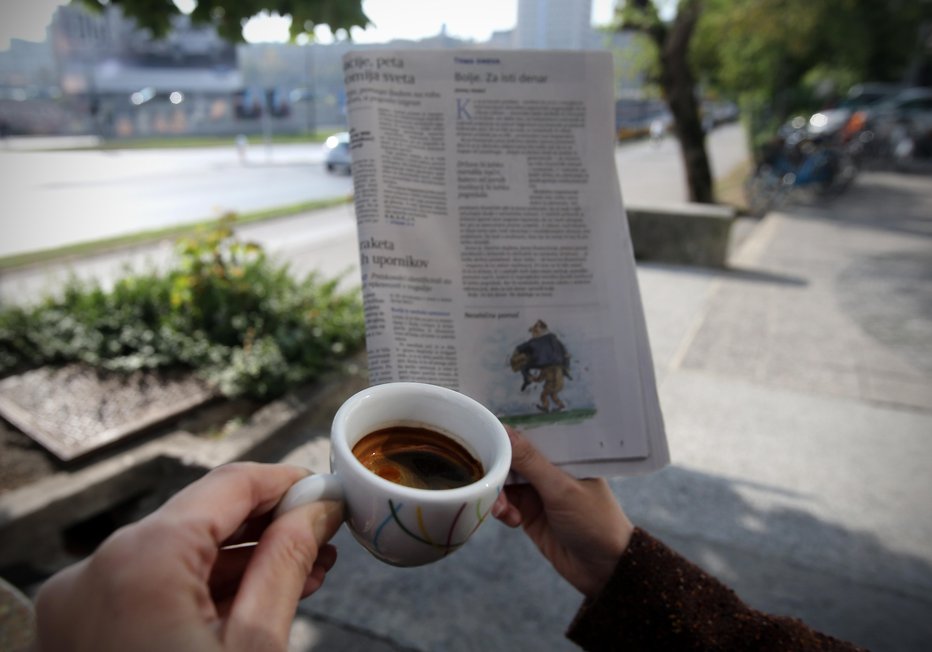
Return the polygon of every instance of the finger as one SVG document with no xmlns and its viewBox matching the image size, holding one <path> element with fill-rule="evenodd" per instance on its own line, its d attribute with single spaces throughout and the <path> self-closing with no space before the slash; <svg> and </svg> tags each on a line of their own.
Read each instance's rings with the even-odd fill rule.
<svg viewBox="0 0 932 652">
<path fill-rule="evenodd" d="M 293 484 L 308 474 L 307 470 L 293 466 L 274 464 L 235 463 L 218 467 L 174 496 L 155 514 L 175 524 L 192 524 L 211 538 L 213 544 L 218 547 L 239 529 L 246 520 L 253 516 L 270 511 Z"/>
<path fill-rule="evenodd" d="M 225 618 L 229 614 L 234 597 L 238 589 L 245 571 L 249 564 L 256 549 L 255 545 L 232 544 L 231 539 L 243 539 L 254 542 L 259 538 L 260 531 L 252 526 L 261 520 L 263 532 L 271 518 L 260 517 L 251 521 L 242 529 L 246 534 L 235 534 L 225 544 L 230 545 L 240 545 L 240 547 L 221 549 L 218 554 L 208 582 L 211 597 L 221 618 Z M 307 583 L 301 597 L 306 597 L 320 588 L 323 580 L 322 575 L 333 567 L 336 559 L 336 547 L 326 543 L 320 550 L 315 567 L 321 566 L 323 570 L 320 580 L 317 585 L 309 589 Z"/>
<path fill-rule="evenodd" d="M 508 509 L 509 505 L 505 492 L 501 491 L 497 496 L 491 508 L 492 515 L 497 518 L 501 514 Z"/>
<path fill-rule="evenodd" d="M 321 547 L 314 565 L 320 565 L 325 571 L 329 571 L 335 564 L 337 557 L 337 548 L 330 543 L 322 545 Z"/>
<path fill-rule="evenodd" d="M 227 629 L 230 640 L 247 641 L 255 638 L 257 633 L 263 633 L 285 646 L 298 601 L 323 546 L 335 533 L 343 520 L 343 506 L 341 502 L 321 501 L 296 508 L 280 516 L 266 529 L 244 575 L 232 607 Z"/>
<path fill-rule="evenodd" d="M 568 485 L 575 480 L 549 461 L 518 431 L 506 425 L 506 430 L 511 441 L 512 449 L 512 469 L 520 474 L 532 485 L 536 488 L 545 503 L 556 500 L 565 493 Z"/>
<path fill-rule="evenodd" d="M 315 565 L 311 573 L 306 579 L 300 595 L 300 599 L 304 599 L 310 596 L 321 588 L 326 578 L 326 571 L 321 567 Z"/>
<path fill-rule="evenodd" d="M 522 485 L 513 485 L 506 487 L 506 491 L 510 505 L 520 514 L 520 520 L 522 525 L 526 525 L 537 518 L 543 512 L 544 508 L 543 502 L 537 490 L 531 484 L 524 484 Z"/>
<path fill-rule="evenodd" d="M 513 505 L 509 501 L 505 491 L 502 491 L 497 498 L 491 509 L 492 515 L 498 520 L 508 526 L 513 528 L 521 525 L 521 512 Z"/>
<path fill-rule="evenodd" d="M 310 574 L 306 580 L 300 597 L 304 599 L 320 589 L 324 582 L 327 573 L 333 566 L 336 560 L 336 548 L 328 544 L 322 548 L 317 560 Z"/>
<path fill-rule="evenodd" d="M 215 603 L 219 603 L 235 594 L 244 573 L 250 562 L 255 551 L 255 546 L 250 546 L 233 549 L 220 550 L 211 572 L 208 584 L 212 598 Z"/>
<path fill-rule="evenodd" d="M 232 549 L 221 550 L 216 561 L 209 580 L 210 595 L 215 604 L 219 605 L 229 600 L 236 592 L 255 551 L 255 546 L 249 546 Z M 318 590 L 323 581 L 323 576 L 334 566 L 337 556 L 337 549 L 329 543 L 321 547 L 309 578 L 318 576 L 319 570 L 319 583 L 309 590 L 307 582 L 301 596 L 303 598 Z"/>
<path fill-rule="evenodd" d="M 81 592 L 80 577 L 85 573 L 88 562 L 84 560 L 61 571 L 45 582 L 39 591 L 35 601 L 37 649 L 46 650 L 65 650 L 73 647 L 75 640 L 93 641 L 93 619 L 87 617 L 75 619 L 77 600 L 83 600 L 92 607 L 93 603 L 88 603 L 87 592 Z M 3 615 L 4 624 L 7 618 Z"/>
<path fill-rule="evenodd" d="M 235 532 L 222 542 L 222 546 L 230 546 L 239 545 L 247 543 L 255 543 L 260 539 L 261 535 L 272 521 L 274 517 L 274 510 L 249 519 L 238 528 Z"/>
</svg>

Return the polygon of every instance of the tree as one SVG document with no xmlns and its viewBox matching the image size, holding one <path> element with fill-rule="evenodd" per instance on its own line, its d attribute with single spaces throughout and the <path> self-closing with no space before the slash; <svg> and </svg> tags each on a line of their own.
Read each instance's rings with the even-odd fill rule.
<svg viewBox="0 0 932 652">
<path fill-rule="evenodd" d="M 913 0 L 818 0 L 704 0 L 705 5 L 692 42 L 692 62 L 706 84 L 735 97 L 741 97 L 744 111 L 759 124 L 751 125 L 752 143 L 756 136 L 766 138 L 777 125 L 796 113 L 809 113 L 831 104 L 853 84 L 859 82 L 904 82 L 909 68 L 920 69 L 923 63 L 922 24 L 932 20 L 932 4 Z"/>
<path fill-rule="evenodd" d="M 643 31 L 657 46 L 660 67 L 659 82 L 674 119 L 674 130 L 679 140 L 686 173 L 690 201 L 705 203 L 715 203 L 711 171 L 705 145 L 705 136 L 700 115 L 700 106 L 696 96 L 696 81 L 689 62 L 690 42 L 701 13 L 703 4 L 702 0 L 680 0 L 675 18 L 669 23 L 661 19 L 656 5 L 650 0 L 631 0 L 617 10 L 620 19 L 619 28 Z"/>
<path fill-rule="evenodd" d="M 196 5 L 190 15 L 192 21 L 196 24 L 213 24 L 222 37 L 235 42 L 243 40 L 242 28 L 245 21 L 265 11 L 292 16 L 291 32 L 292 36 L 311 31 L 315 25 L 328 25 L 334 32 L 340 29 L 347 30 L 354 26 L 365 27 L 370 23 L 361 8 L 361 0 L 234 0 L 196 0 Z M 139 26 L 150 30 L 156 38 L 167 34 L 171 27 L 172 19 L 182 13 L 173 0 L 80 0 L 87 6 L 98 11 L 108 6 L 119 6 L 125 16 L 135 19 Z"/>
<path fill-rule="evenodd" d="M 625 5 L 617 9 L 618 29 L 636 29 L 648 35 L 657 46 L 660 84 L 674 117 L 676 132 L 680 141 L 692 201 L 713 202 L 712 185 L 695 88 L 699 80 L 704 88 L 740 98 L 750 123 L 752 143 L 769 136 L 778 125 L 797 112 L 812 112 L 835 101 L 853 83 L 869 81 L 920 82 L 931 74 L 927 35 L 932 32 L 932 2 L 905 0 L 679 0 L 674 20 L 662 21 L 657 8 L 671 0 L 621 0 Z"/>
</svg>

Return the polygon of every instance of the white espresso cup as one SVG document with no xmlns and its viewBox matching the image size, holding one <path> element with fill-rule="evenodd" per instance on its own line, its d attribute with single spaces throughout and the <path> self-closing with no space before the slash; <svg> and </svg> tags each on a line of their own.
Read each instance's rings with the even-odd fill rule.
<svg viewBox="0 0 932 652">
<path fill-rule="evenodd" d="M 301 505 L 320 500 L 342 500 L 345 507 L 345 519 L 354 537 L 378 559 L 397 566 L 416 566 L 438 561 L 461 547 L 486 519 L 494 502 L 504 485 L 511 464 L 511 445 L 503 425 L 493 414 L 478 402 L 456 391 L 429 384 L 398 382 L 370 387 L 349 398 L 336 413 L 331 430 L 330 474 L 311 475 L 299 481 L 288 490 L 277 509 L 279 514 Z M 462 446 L 481 464 L 483 472 L 477 482 L 450 489 L 422 489 L 397 484 L 370 471 L 353 453 L 353 447 L 367 435 L 385 428 L 399 426 L 424 428 L 440 433 Z"/>
</svg>

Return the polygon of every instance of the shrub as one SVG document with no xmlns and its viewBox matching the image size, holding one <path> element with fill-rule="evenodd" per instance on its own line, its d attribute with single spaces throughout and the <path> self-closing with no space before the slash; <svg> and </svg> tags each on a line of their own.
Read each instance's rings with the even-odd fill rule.
<svg viewBox="0 0 932 652">
<path fill-rule="evenodd" d="M 47 298 L 34 308 L 14 307 L 0 311 L 0 376 L 40 365 L 80 361 L 106 370 L 121 371 L 181 367 L 195 370 L 226 395 L 268 399 L 281 395 L 290 387 L 309 380 L 361 347 L 365 333 L 359 292 L 338 292 L 338 280 L 323 281 L 313 274 L 302 280 L 295 279 L 286 267 L 272 263 L 258 244 L 238 241 L 226 218 L 213 228 L 178 242 L 174 264 L 166 273 L 126 274 L 107 292 L 98 285 L 71 279 L 59 296 Z"/>
</svg>

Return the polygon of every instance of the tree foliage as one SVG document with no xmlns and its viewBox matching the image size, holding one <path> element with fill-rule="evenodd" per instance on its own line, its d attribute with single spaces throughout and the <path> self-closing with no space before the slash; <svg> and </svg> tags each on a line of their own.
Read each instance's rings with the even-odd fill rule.
<svg viewBox="0 0 932 652">
<path fill-rule="evenodd" d="M 305 32 L 309 32 L 317 25 L 327 25 L 334 31 L 341 29 L 348 31 L 353 26 L 365 27 L 369 22 L 361 7 L 361 0 L 233 0 L 198 0 L 190 16 L 194 24 L 213 24 L 223 38 L 233 41 L 242 41 L 242 25 L 249 19 L 265 11 L 292 17 L 291 31 L 292 37 Z M 173 19 L 182 13 L 172 0 L 80 0 L 89 8 L 100 10 L 107 6 L 119 6 L 125 16 L 135 19 L 139 26 L 150 30 L 156 38 L 167 34 L 171 27 Z"/>
<path fill-rule="evenodd" d="M 763 0 L 707 0 L 691 46 L 691 59 L 705 84 L 732 96 L 742 96 L 747 104 L 767 109 L 772 123 L 784 120 L 795 111 L 811 111 L 831 102 L 856 82 L 902 82 L 921 51 L 919 26 L 932 19 L 932 4 L 913 0 Z"/>
<path fill-rule="evenodd" d="M 702 201 L 707 162 L 703 141 L 694 131 L 699 112 L 699 104 L 691 105 L 685 87 L 688 82 L 702 90 L 740 99 L 745 113 L 751 120 L 752 142 L 795 112 L 813 111 L 834 101 L 855 82 L 886 81 L 919 83 L 919 77 L 929 74 L 928 53 L 921 34 L 932 32 L 932 1 L 904 0 L 678 0 L 674 19 L 664 21 L 658 9 L 662 0 L 619 0 L 617 28 L 635 29 L 649 36 L 657 45 L 661 84 L 674 116 L 693 201 Z"/>
<path fill-rule="evenodd" d="M 801 82 L 812 69 L 820 68 L 829 71 L 842 71 L 863 81 L 901 81 L 917 47 L 917 28 L 923 20 L 932 20 L 932 5 L 912 0 L 819 0 L 706 0 L 706 6 L 698 26 L 693 45 L 694 62 L 720 87 L 739 92 L 762 89 L 779 93 L 786 85 Z"/>
</svg>

